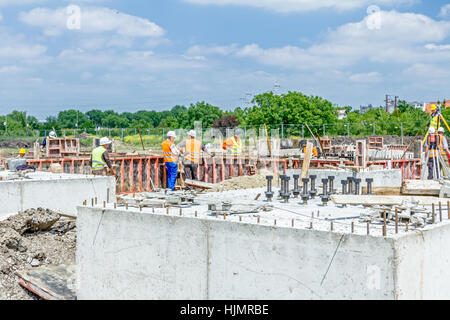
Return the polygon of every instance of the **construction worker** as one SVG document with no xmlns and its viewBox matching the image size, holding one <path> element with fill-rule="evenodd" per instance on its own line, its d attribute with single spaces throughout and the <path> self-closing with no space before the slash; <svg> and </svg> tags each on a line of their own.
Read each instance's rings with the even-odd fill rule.
<svg viewBox="0 0 450 320">
<path fill-rule="evenodd" d="M 319 152 L 318 148 L 314 145 L 312 151 L 312 153 L 313 157 L 314 157 L 318 158 L 319 156 Z M 303 153 L 306 153 L 306 145 L 308 144 L 304 143 L 303 146 Z"/>
<path fill-rule="evenodd" d="M 99 143 L 99 147 L 95 148 L 92 152 L 91 158 L 89 163 L 91 167 L 93 175 L 106 175 L 106 168 L 110 168 L 112 175 L 116 175 L 115 171 L 110 160 L 108 151 L 107 150 L 109 146 L 112 142 L 108 137 L 101 138 Z"/>
<path fill-rule="evenodd" d="M 57 135 L 55 131 L 51 131 L 49 134 L 49 138 L 53 138 L 51 139 L 57 138 Z M 45 148 L 47 143 L 47 137 L 45 137 L 41 145 L 42 148 Z"/>
<path fill-rule="evenodd" d="M 432 180 L 434 175 L 434 171 L 436 171 L 436 166 L 438 166 L 438 162 L 439 160 L 438 158 L 440 141 L 440 137 L 436 132 L 435 128 L 434 127 L 430 127 L 428 131 L 428 136 L 425 143 L 425 148 L 426 146 L 425 152 L 427 156 L 428 154 L 428 180 Z"/>
<path fill-rule="evenodd" d="M 431 120 L 429 124 L 429 128 L 433 127 L 435 130 L 436 132 L 440 126 L 440 116 L 439 109 L 434 103 L 431 107 L 432 116 L 431 114 Z"/>
<path fill-rule="evenodd" d="M 241 142 L 240 137 L 243 133 L 242 129 L 236 127 L 235 131 L 234 136 L 224 141 L 222 145 L 223 150 L 229 150 L 234 155 L 238 155 L 242 153 L 243 151 L 242 143 Z"/>
<path fill-rule="evenodd" d="M 21 150 L 20 148 L 19 155 L 18 154 L 17 158 L 25 158 L 26 152 L 26 150 L 22 148 Z"/>
<path fill-rule="evenodd" d="M 168 188 L 173 191 L 175 190 L 175 186 L 177 177 L 178 167 L 178 156 L 180 153 L 177 147 L 174 142 L 177 137 L 174 131 L 169 131 L 167 135 L 167 140 L 162 143 L 163 154 L 164 156 L 165 165 L 167 172 L 167 178 Z"/>
<path fill-rule="evenodd" d="M 448 141 L 445 136 L 445 130 L 442 126 L 438 129 L 438 133 L 440 137 L 440 141 L 439 148 L 443 159 L 448 169 L 450 167 L 449 165 L 450 155 L 448 143 Z M 443 170 L 444 176 L 446 176 L 446 174 L 445 170 Z"/>
<path fill-rule="evenodd" d="M 196 130 L 192 130 L 188 132 L 188 139 L 177 146 L 180 149 L 185 149 L 185 156 L 183 162 L 185 175 L 187 179 L 197 180 L 197 171 L 200 160 L 200 155 L 201 151 L 205 152 L 210 156 L 212 156 L 207 150 L 206 146 L 200 141 L 196 139 Z"/>
</svg>

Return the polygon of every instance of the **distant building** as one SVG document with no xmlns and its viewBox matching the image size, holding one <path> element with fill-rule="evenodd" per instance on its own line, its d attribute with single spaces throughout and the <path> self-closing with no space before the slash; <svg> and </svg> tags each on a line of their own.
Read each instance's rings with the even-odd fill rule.
<svg viewBox="0 0 450 320">
<path fill-rule="evenodd" d="M 412 106 L 416 109 L 422 109 L 420 110 L 425 111 L 425 106 L 427 105 L 423 102 L 414 101 L 412 102 L 408 102 L 408 104 Z"/>
<path fill-rule="evenodd" d="M 374 109 L 373 105 L 371 104 L 367 105 L 369 106 L 360 106 L 360 113 L 363 114 L 369 111 L 370 110 Z"/>
<path fill-rule="evenodd" d="M 425 104 L 425 110 L 426 112 L 431 114 L 431 107 L 433 104 L 438 105 L 442 105 L 442 107 L 446 109 L 446 108 L 450 108 L 450 100 L 445 100 L 445 102 L 439 102 L 441 103 L 436 102 L 432 102 L 428 103 Z"/>
<path fill-rule="evenodd" d="M 346 118 L 347 118 L 347 111 L 345 109 L 336 110 L 338 111 L 338 120 L 342 120 Z"/>
</svg>

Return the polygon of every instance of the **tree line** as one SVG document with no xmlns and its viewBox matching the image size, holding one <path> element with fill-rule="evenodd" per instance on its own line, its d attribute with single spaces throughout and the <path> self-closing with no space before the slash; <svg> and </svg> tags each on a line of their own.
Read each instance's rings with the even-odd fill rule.
<svg viewBox="0 0 450 320">
<path fill-rule="evenodd" d="M 227 111 L 203 101 L 192 104 L 188 107 L 181 105 L 176 105 L 172 109 L 163 111 L 146 110 L 118 113 L 113 110 L 93 110 L 86 112 L 81 112 L 73 109 L 60 111 L 57 116 L 48 116 L 45 123 L 40 123 L 36 117 L 29 115 L 25 112 L 15 111 L 5 116 L 0 116 L 0 131 L 10 131 L 28 129 L 32 130 L 114 128 L 139 128 L 143 129 L 160 128 L 179 128 L 188 129 L 193 128 L 195 121 L 201 121 L 204 128 L 214 127 L 218 128 L 227 127 L 245 126 L 257 128 L 264 124 L 271 126 L 283 124 L 297 125 L 290 134 L 300 135 L 300 125 L 307 124 L 316 130 L 326 124 L 326 132 L 332 135 L 346 135 L 348 123 L 352 124 L 352 136 L 372 131 L 372 125 L 378 134 L 396 134 L 415 135 L 419 129 L 429 121 L 429 115 L 423 111 L 415 108 L 404 101 L 400 101 L 398 109 L 392 113 L 386 112 L 383 107 L 373 109 L 363 114 L 349 106 L 339 107 L 326 99 L 316 96 L 308 96 L 300 92 L 294 92 L 279 95 L 269 92 L 255 95 L 249 107 L 238 107 L 231 111 Z M 345 109 L 347 113 L 347 119 L 338 120 L 338 109 Z M 443 116 L 450 115 L 450 110 L 443 110 Z M 404 123 L 401 129 L 399 123 Z"/>
</svg>

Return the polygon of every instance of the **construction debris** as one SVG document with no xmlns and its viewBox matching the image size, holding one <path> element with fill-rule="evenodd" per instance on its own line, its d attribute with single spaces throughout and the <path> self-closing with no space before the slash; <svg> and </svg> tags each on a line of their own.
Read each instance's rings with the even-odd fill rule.
<svg viewBox="0 0 450 320">
<path fill-rule="evenodd" d="M 265 187 L 267 183 L 266 176 L 270 175 L 274 177 L 273 183 L 274 187 L 279 185 L 278 178 L 280 177 L 274 175 L 274 173 L 268 170 L 261 169 L 258 174 L 251 176 L 247 176 L 235 177 L 224 181 L 219 184 L 215 185 L 215 187 L 211 189 L 207 190 L 207 192 L 217 192 L 228 191 L 253 188 Z"/>
<path fill-rule="evenodd" d="M 0 223 L 0 300 L 29 300 L 38 299 L 38 297 L 20 287 L 16 272 L 41 266 L 58 265 L 66 263 L 71 264 L 75 264 L 76 235 L 76 231 L 73 225 L 75 221 L 64 218 L 60 218 L 59 214 L 52 211 L 39 208 L 22 212 Z"/>
<path fill-rule="evenodd" d="M 178 191 L 174 191 L 158 189 L 154 192 L 144 192 L 131 195 L 122 196 L 118 196 L 118 203 L 124 205 L 128 204 L 128 206 L 137 207 L 161 207 L 174 206 L 185 207 L 189 206 L 198 205 L 196 201 L 197 193 L 193 190 Z"/>
</svg>

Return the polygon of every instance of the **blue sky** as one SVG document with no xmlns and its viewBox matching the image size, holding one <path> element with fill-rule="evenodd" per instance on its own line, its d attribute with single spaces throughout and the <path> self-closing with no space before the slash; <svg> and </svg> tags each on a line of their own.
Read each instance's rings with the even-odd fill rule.
<svg viewBox="0 0 450 320">
<path fill-rule="evenodd" d="M 382 105 L 385 94 L 392 94 L 409 101 L 429 101 L 450 97 L 450 1 L 389 0 L 130 0 L 0 0 L 0 115 L 15 109 L 25 111 L 42 119 L 63 109 L 74 108 L 85 111 L 95 108 L 115 110 L 119 112 L 147 109 L 164 110 L 178 104 L 186 105 L 203 100 L 227 109 L 243 106 L 251 95 L 273 90 L 276 83 L 278 93 L 296 90 L 309 95 L 320 95 L 341 106 Z M 79 8 L 81 13 L 67 11 L 68 6 Z"/>
</svg>

